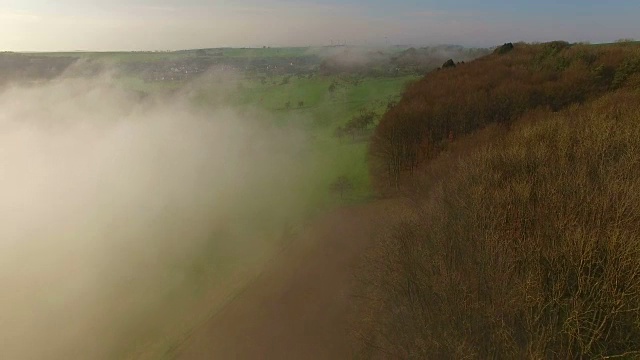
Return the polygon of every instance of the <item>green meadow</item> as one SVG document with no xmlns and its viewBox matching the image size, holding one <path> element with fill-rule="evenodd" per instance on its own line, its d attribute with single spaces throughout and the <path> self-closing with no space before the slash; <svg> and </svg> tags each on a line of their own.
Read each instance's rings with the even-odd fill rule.
<svg viewBox="0 0 640 360">
<path fill-rule="evenodd" d="M 317 73 L 300 75 L 238 75 L 196 79 L 188 81 L 153 82 L 129 75 L 118 78 L 122 85 L 137 92 L 167 94 L 194 86 L 190 100 L 197 109 L 214 113 L 216 108 L 225 107 L 250 114 L 276 128 L 293 129 L 299 134 L 303 134 L 304 152 L 300 157 L 304 163 L 290 178 L 283 176 L 290 185 L 290 194 L 272 193 L 257 190 L 243 196 L 229 213 L 239 214 L 237 218 L 229 218 L 228 228 L 212 236 L 224 242 L 213 241 L 210 248 L 203 249 L 200 258 L 178 266 L 175 271 L 181 274 L 179 282 L 167 285 L 167 298 L 175 298 L 175 304 L 191 304 L 185 314 L 175 314 L 185 323 L 164 333 L 145 337 L 144 345 L 137 347 L 134 357 L 153 358 L 163 354 L 168 357 L 180 346 L 182 333 L 192 327 L 202 313 L 216 309 L 243 284 L 261 270 L 261 265 L 273 257 L 283 243 L 291 240 L 307 223 L 328 210 L 343 205 L 371 201 L 373 196 L 370 182 L 368 160 L 368 144 L 375 125 L 386 109 L 389 102 L 398 102 L 406 85 L 416 80 L 419 76 L 381 77 L 366 77 L 354 75 L 321 75 Z M 356 137 L 336 137 L 334 132 L 363 110 L 374 110 L 377 115 L 374 123 L 362 134 Z M 346 177 L 352 184 L 351 190 L 342 196 L 331 191 L 332 184 L 340 177 Z M 121 354 L 131 354 L 132 348 L 126 347 Z M 279 181 L 280 175 L 263 182 Z M 261 251 L 247 251 L 247 248 L 261 248 Z M 201 298 L 207 298 L 209 302 L 201 303 Z M 221 249 L 219 244 L 231 244 Z"/>
<path fill-rule="evenodd" d="M 365 201 L 371 197 L 367 151 L 368 137 L 376 125 L 371 126 L 363 136 L 338 138 L 334 135 L 336 129 L 364 110 L 373 110 L 377 113 L 376 122 L 384 112 L 388 103 L 399 100 L 404 88 L 419 76 L 381 77 L 362 77 L 353 75 L 339 76 L 335 75 L 327 76 L 314 74 L 310 76 L 275 76 L 255 78 L 243 77 L 227 81 L 231 84 L 220 84 L 218 80 L 199 82 L 198 89 L 193 98 L 195 106 L 203 108 L 219 106 L 229 106 L 242 110 L 252 109 L 258 113 L 268 114 L 267 119 L 277 126 L 290 127 L 303 130 L 307 136 L 307 145 L 312 153 L 308 164 L 312 169 L 309 179 L 304 179 L 304 194 L 298 194 L 305 198 L 310 212 L 326 210 L 330 206 L 348 203 Z M 144 92 L 159 92 L 179 89 L 188 86 L 189 82 L 145 82 L 133 76 L 120 79 L 128 88 Z M 331 183 L 341 176 L 345 176 L 353 183 L 353 190 L 343 197 L 332 195 L 329 190 Z"/>
<path fill-rule="evenodd" d="M 418 77 L 408 76 L 392 78 L 361 78 L 317 75 L 310 78 L 291 77 L 283 82 L 284 77 L 276 77 L 264 84 L 258 81 L 246 80 L 240 81 L 232 101 L 239 107 L 257 107 L 270 113 L 278 124 L 298 127 L 307 132 L 313 154 L 311 162 L 314 166 L 313 179 L 307 181 L 309 205 L 318 208 L 338 202 L 347 202 L 362 201 L 371 197 L 367 160 L 367 136 L 361 136 L 354 139 L 347 137 L 339 138 L 334 135 L 336 129 L 364 110 L 373 110 L 380 117 L 389 102 L 397 101 L 406 85 Z M 353 192 L 341 199 L 328 193 L 330 185 L 339 176 L 346 176 L 353 184 Z M 206 89 L 201 99 L 206 105 Z M 334 91 L 329 90 L 334 83 Z"/>
</svg>

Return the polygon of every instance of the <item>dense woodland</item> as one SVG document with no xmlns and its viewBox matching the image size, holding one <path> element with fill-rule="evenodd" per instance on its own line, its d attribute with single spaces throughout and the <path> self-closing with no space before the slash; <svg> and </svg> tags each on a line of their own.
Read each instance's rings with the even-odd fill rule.
<svg viewBox="0 0 640 360">
<path fill-rule="evenodd" d="M 489 124 L 502 124 L 508 126 L 529 110 L 542 108 L 557 111 L 573 104 L 579 104 L 613 90 L 638 86 L 640 82 L 640 57 L 639 46 L 634 43 L 596 46 L 577 44 L 573 45 L 563 42 L 552 42 L 538 45 L 518 44 L 514 47 L 507 46 L 496 49 L 495 53 L 471 62 L 432 72 L 407 89 L 401 101 L 385 115 L 377 128 L 371 147 L 371 154 L 376 166 L 376 178 L 383 181 L 383 185 L 399 186 L 402 177 L 415 171 L 421 163 L 433 157 L 449 140 L 480 129 Z"/>
<path fill-rule="evenodd" d="M 640 45 L 633 43 L 591 45 L 554 42 L 542 44 L 507 44 L 484 58 L 432 72 L 406 89 L 403 99 L 385 114 L 376 129 L 370 148 L 372 175 L 382 193 L 402 191 L 413 203 L 398 215 L 398 223 L 379 236 L 362 270 L 353 331 L 359 341 L 361 358 L 503 359 L 636 358 L 640 355 L 640 119 Z"/>
</svg>

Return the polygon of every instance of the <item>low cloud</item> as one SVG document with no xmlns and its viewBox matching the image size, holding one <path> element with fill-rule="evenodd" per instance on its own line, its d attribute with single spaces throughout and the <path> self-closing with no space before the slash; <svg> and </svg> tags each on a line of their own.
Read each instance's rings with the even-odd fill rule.
<svg viewBox="0 0 640 360">
<path fill-rule="evenodd" d="M 222 269 L 238 258 L 252 259 L 276 246 L 268 238 L 285 225 L 299 203 L 293 184 L 302 170 L 304 145 L 299 131 L 271 127 L 260 112 L 239 112 L 230 108 L 195 110 L 186 96 L 146 97 L 121 89 L 108 76 L 95 79 L 60 79 L 36 86 L 16 86 L 0 91 L 0 288 L 0 344 L 2 356 L 9 359 L 85 359 L 120 358 L 134 347 L 131 342 L 148 340 L 148 335 L 161 329 L 181 302 L 181 294 L 190 289 L 195 264 Z"/>
</svg>

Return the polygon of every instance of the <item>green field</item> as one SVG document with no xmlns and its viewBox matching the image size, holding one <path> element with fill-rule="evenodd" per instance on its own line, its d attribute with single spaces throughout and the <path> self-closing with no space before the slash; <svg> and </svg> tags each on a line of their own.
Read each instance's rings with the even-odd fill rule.
<svg viewBox="0 0 640 360">
<path fill-rule="evenodd" d="M 397 100 L 407 83 L 417 78 L 411 76 L 392 78 L 364 78 L 356 85 L 348 78 L 315 76 L 311 79 L 293 77 L 284 85 L 279 77 L 274 82 L 263 84 L 256 81 L 242 80 L 232 97 L 237 107 L 257 106 L 273 114 L 275 120 L 283 125 L 300 126 L 308 132 L 314 154 L 312 162 L 314 166 L 313 178 L 308 183 L 310 205 L 315 207 L 333 203 L 336 199 L 328 195 L 328 189 L 331 182 L 340 176 L 347 176 L 354 184 L 354 192 L 348 197 L 348 201 L 359 201 L 369 198 L 371 194 L 366 157 L 367 139 L 339 139 L 334 136 L 335 128 L 343 125 L 353 116 L 365 109 L 375 110 L 381 116 L 388 102 Z M 206 105 L 207 94 L 205 89 L 200 100 Z M 328 90 L 332 83 L 338 84 L 332 93 Z"/>
<path fill-rule="evenodd" d="M 278 126 L 294 127 L 305 131 L 312 153 L 309 162 L 311 168 L 310 179 L 304 179 L 306 194 L 299 194 L 306 199 L 309 211 L 324 210 L 329 206 L 346 202 L 357 202 L 367 200 L 371 195 L 367 161 L 367 136 L 351 139 L 334 137 L 335 128 L 343 125 L 362 110 L 375 110 L 379 118 L 383 114 L 389 102 L 398 100 L 405 86 L 419 77 L 413 76 L 370 78 L 358 78 L 350 76 L 325 76 L 315 75 L 311 77 L 281 76 L 268 77 L 265 83 L 255 79 L 244 77 L 230 81 L 232 85 L 224 84 L 221 89 L 221 84 L 215 80 L 199 84 L 199 88 L 193 99 L 196 106 L 204 108 L 229 105 L 238 109 L 250 109 L 260 113 L 268 114 L 267 118 Z M 177 82 L 171 83 L 147 83 L 135 78 L 121 79 L 126 86 L 138 91 L 157 92 L 188 86 L 188 83 Z M 340 176 L 345 176 L 353 182 L 354 190 L 342 199 L 331 195 L 329 191 L 330 184 Z M 336 85 L 334 91 L 328 91 L 332 83 Z"/>
<path fill-rule="evenodd" d="M 255 114 L 259 119 L 277 127 L 295 129 L 304 134 L 306 153 L 299 156 L 304 162 L 289 181 L 291 194 L 280 205 L 279 195 L 257 191 L 245 195 L 230 212 L 239 214 L 237 218 L 230 219 L 231 234 L 219 234 L 232 244 L 234 249 L 219 250 L 214 241 L 211 249 L 203 250 L 201 259 L 195 259 L 181 271 L 187 275 L 169 288 L 169 298 L 175 295 L 177 304 L 184 304 L 180 298 L 194 296 L 196 300 L 211 297 L 207 293 L 211 292 L 215 299 L 204 305 L 204 310 L 190 310 L 189 314 L 209 311 L 226 301 L 218 295 L 236 292 L 236 286 L 252 276 L 279 248 L 278 244 L 300 229 L 314 217 L 335 207 L 351 203 L 370 201 L 373 194 L 370 183 L 367 158 L 369 137 L 375 126 L 370 127 L 368 133 L 354 139 L 349 137 L 337 138 L 334 134 L 337 127 L 342 126 L 363 109 L 375 110 L 379 119 L 390 101 L 397 101 L 406 85 L 418 78 L 417 76 L 385 77 L 323 76 L 316 74 L 312 76 L 280 76 L 262 77 L 241 76 L 229 79 L 196 80 L 197 88 L 190 99 L 197 108 L 214 112 L 217 107 L 230 107 L 238 111 Z M 146 82 L 134 77 L 124 77 L 119 80 L 127 88 L 148 93 L 159 93 L 175 91 L 191 86 L 191 82 Z M 160 334 L 154 338 L 169 337 L 164 341 L 153 341 L 141 349 L 151 358 L 168 351 L 180 342 L 174 338 L 175 332 L 168 335 Z M 353 183 L 353 190 L 342 197 L 330 191 L 331 184 L 340 176 L 345 176 Z M 246 246 L 256 247 L 260 242 L 265 250 L 252 257 L 243 252 Z M 194 325 L 186 314 L 184 330 Z M 261 186 L 268 188 L 268 181 L 280 181 L 276 178 L 266 180 Z M 328 90 L 334 83 L 334 91 Z"/>
</svg>

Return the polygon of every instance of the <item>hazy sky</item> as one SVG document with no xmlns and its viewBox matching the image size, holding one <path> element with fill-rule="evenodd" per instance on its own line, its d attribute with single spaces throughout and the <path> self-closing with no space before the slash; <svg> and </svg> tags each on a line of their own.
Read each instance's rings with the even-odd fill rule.
<svg viewBox="0 0 640 360">
<path fill-rule="evenodd" d="M 29 51 L 70 50 L 151 50 L 233 46 L 323 45 L 338 41 L 358 45 L 455 43 L 465 45 L 489 46 L 509 41 L 538 41 L 557 40 L 603 42 L 626 38 L 640 38 L 640 1 L 636 0 L 433 0 L 242 0 L 235 1 L 210 0 L 0 0 L 0 50 Z"/>
</svg>

